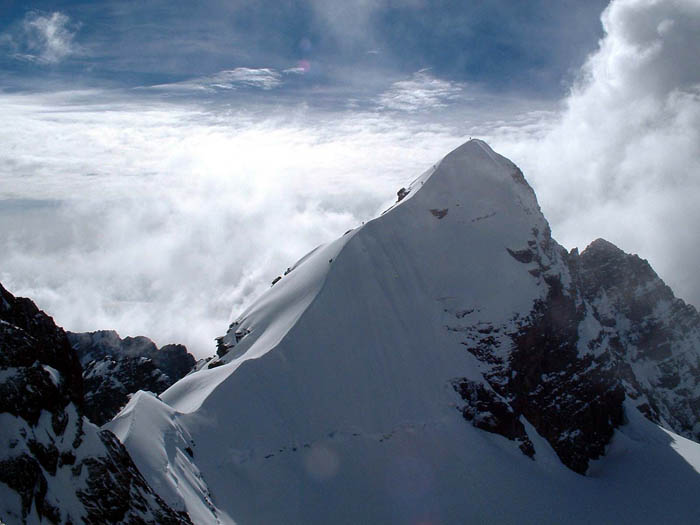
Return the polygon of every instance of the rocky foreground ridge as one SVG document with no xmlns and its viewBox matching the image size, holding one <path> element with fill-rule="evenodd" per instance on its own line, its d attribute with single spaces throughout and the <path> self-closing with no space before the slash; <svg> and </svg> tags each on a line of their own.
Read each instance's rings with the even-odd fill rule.
<svg viewBox="0 0 700 525">
<path fill-rule="evenodd" d="M 195 367 L 195 359 L 182 344 L 167 344 L 159 349 L 151 339 L 142 336 L 121 338 L 113 329 L 83 333 L 67 332 L 68 340 L 78 356 L 83 369 L 84 399 L 84 413 L 95 424 L 102 425 L 113 418 L 128 401 L 130 395 L 140 390 L 160 394 Z"/>
<path fill-rule="evenodd" d="M 64 331 L 28 299 L 15 297 L 0 285 L 0 519 L 6 523 L 103 524 L 185 524 L 192 522 L 185 513 L 172 511 L 149 486 L 118 439 L 109 430 L 101 430 L 86 419 L 84 409 L 84 386 L 80 362 Z"/>
</svg>

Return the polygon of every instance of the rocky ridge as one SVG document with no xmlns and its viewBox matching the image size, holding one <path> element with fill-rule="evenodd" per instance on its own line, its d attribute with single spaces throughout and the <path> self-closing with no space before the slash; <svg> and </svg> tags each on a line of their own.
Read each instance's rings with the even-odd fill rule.
<svg viewBox="0 0 700 525">
<path fill-rule="evenodd" d="M 126 450 L 112 432 L 95 427 L 83 416 L 83 382 L 79 358 L 72 349 L 64 331 L 28 299 L 15 297 L 0 286 L 0 518 L 8 523 L 165 524 L 182 524 L 191 523 L 186 513 L 172 511 L 150 487 L 134 464 Z"/>
<path fill-rule="evenodd" d="M 82 333 L 67 332 L 68 340 L 78 356 L 83 367 L 84 399 L 84 413 L 95 424 L 102 425 L 113 418 L 127 402 L 130 395 L 140 390 L 160 394 L 194 368 L 195 360 L 184 345 L 174 344 L 165 345 L 159 349 L 152 340 L 142 336 L 120 338 L 116 331 L 103 330 L 94 332 Z"/>
<path fill-rule="evenodd" d="M 700 316 L 695 307 L 674 296 L 672 291 L 654 271 L 647 261 L 635 255 L 628 254 L 601 238 L 589 245 L 573 262 L 578 269 L 585 298 L 601 326 L 600 337 L 607 339 L 611 353 L 616 363 L 619 382 L 636 408 L 652 421 L 700 443 Z"/>
</svg>

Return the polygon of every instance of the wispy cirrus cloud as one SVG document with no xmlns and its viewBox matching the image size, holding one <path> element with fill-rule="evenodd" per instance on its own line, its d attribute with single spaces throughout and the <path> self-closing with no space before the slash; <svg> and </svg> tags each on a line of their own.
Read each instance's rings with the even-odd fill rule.
<svg viewBox="0 0 700 525">
<path fill-rule="evenodd" d="M 283 71 L 284 74 L 302 75 L 308 72 L 310 66 L 307 61 L 303 61 L 297 66 L 285 69 Z"/>
<path fill-rule="evenodd" d="M 243 87 L 271 90 L 282 85 L 282 74 L 273 68 L 255 68 L 239 67 L 234 69 L 221 71 L 212 75 L 204 76 L 173 83 L 162 84 L 151 86 L 152 89 L 165 90 L 194 91 L 210 91 L 233 90 Z"/>
<path fill-rule="evenodd" d="M 17 59 L 43 64 L 55 64 L 64 60 L 70 56 L 82 53 L 82 48 L 75 42 L 75 37 L 80 25 L 71 21 L 70 17 L 58 11 L 50 13 L 42 13 L 30 10 L 25 16 L 21 23 L 12 30 L 3 34 L 0 40 L 10 51 L 11 56 Z"/>
<path fill-rule="evenodd" d="M 410 79 L 394 82 L 389 89 L 380 95 L 377 101 L 380 108 L 384 109 L 402 111 L 416 111 L 427 110 L 445 107 L 456 100 L 463 97 L 464 89 L 464 84 L 441 79 L 431 75 L 429 69 L 423 69 L 414 73 Z"/>
</svg>

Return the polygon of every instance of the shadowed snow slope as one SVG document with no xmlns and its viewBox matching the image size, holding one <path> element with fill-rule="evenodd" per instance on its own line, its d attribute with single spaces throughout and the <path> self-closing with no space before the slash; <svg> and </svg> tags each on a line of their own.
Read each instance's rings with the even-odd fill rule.
<svg viewBox="0 0 700 525">
<path fill-rule="evenodd" d="M 161 396 L 166 405 L 150 397 L 135 398 L 111 427 L 131 452 L 143 474 L 169 504 L 201 517 L 210 494 L 216 519 L 241 523 L 445 523 L 698 522 L 700 514 L 695 502 L 700 486 L 698 445 L 663 430 L 642 417 L 626 399 L 601 324 L 580 292 L 576 259 L 553 241 L 533 192 L 515 165 L 474 139 L 454 151 L 411 184 L 407 195 L 380 217 L 307 255 L 233 323 L 220 342 L 220 356 L 203 369 L 180 380 Z M 152 425 L 138 424 L 139 413 L 151 413 Z M 165 447 L 181 448 L 161 454 L 156 462 L 148 456 Z"/>
</svg>

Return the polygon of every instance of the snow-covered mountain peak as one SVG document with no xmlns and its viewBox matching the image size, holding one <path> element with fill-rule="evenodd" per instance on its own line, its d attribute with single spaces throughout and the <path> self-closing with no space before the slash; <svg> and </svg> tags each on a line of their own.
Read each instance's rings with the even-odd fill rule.
<svg viewBox="0 0 700 525">
<path fill-rule="evenodd" d="M 509 160 L 493 151 L 487 143 L 479 139 L 470 139 L 446 155 L 439 164 L 447 164 L 452 163 L 463 168 L 467 166 L 472 168 L 479 163 L 483 163 L 489 171 L 495 166 L 501 166 L 508 169 L 514 165 Z"/>
<path fill-rule="evenodd" d="M 525 179 L 521 172 L 511 161 L 495 152 L 483 141 L 473 138 L 448 154 L 438 163 L 411 184 L 406 195 L 416 192 L 421 193 L 423 205 L 434 206 L 439 218 L 461 211 L 464 218 L 476 219 L 483 216 L 473 216 L 468 212 L 479 211 L 494 213 L 498 207 L 505 211 L 513 211 L 513 203 L 516 202 L 529 214 L 541 215 L 534 192 Z M 455 208 L 467 205 L 467 209 L 459 210 Z"/>
<path fill-rule="evenodd" d="M 398 202 L 377 218 L 312 251 L 273 281 L 271 288 L 240 315 L 219 340 L 218 355 L 206 368 L 185 377 L 162 394 L 163 435 L 176 428 L 195 452 L 175 455 L 193 459 L 169 482 L 173 504 L 181 501 L 191 513 L 203 508 L 201 497 L 192 505 L 184 491 L 192 471 L 205 483 L 218 515 L 242 522 L 328 523 L 521 521 L 524 514 L 534 522 L 591 521 L 590 508 L 602 509 L 593 521 L 612 521 L 623 497 L 630 522 L 668 518 L 653 502 L 659 483 L 640 478 L 638 466 L 648 457 L 661 478 L 688 502 L 700 487 L 695 470 L 678 479 L 668 438 L 649 422 L 624 413 L 636 409 L 672 429 L 693 437 L 700 378 L 697 374 L 700 331 L 697 313 L 678 303 L 655 275 L 648 279 L 644 260 L 624 254 L 618 264 L 606 265 L 590 254 L 610 251 L 605 241 L 597 241 L 581 255 L 558 246 L 520 169 L 476 139 L 462 145 L 398 193 Z M 134 458 L 144 457 L 149 446 L 161 447 L 157 432 L 141 434 L 133 424 L 140 409 L 135 403 L 131 412 L 120 415 L 120 437 L 134 449 Z M 176 467 L 157 468 L 143 461 L 147 479 L 157 487 Z M 581 481 L 593 463 L 600 483 Z M 692 507 L 680 507 L 679 522 L 695 514 Z M 639 272 L 641 277 L 621 280 L 614 276 Z M 634 485 L 636 494 L 617 489 Z M 618 451 L 608 463 L 608 450 Z M 421 513 L 405 515 L 416 506 Z"/>
<path fill-rule="evenodd" d="M 449 153 L 440 161 L 439 166 L 452 170 L 454 174 L 473 177 L 478 175 L 493 178 L 497 178 L 505 174 L 509 175 L 518 168 L 511 161 L 495 152 L 490 147 L 486 142 L 478 139 L 471 139 Z"/>
<path fill-rule="evenodd" d="M 478 139 L 462 145 L 398 193 L 398 201 L 382 215 L 313 250 L 290 267 L 219 337 L 216 357 L 157 396 L 140 391 L 101 432 L 82 416 L 82 387 L 93 377 L 113 378 L 106 365 L 120 352 L 142 364 L 150 357 L 160 370 L 186 373 L 184 347 L 170 345 L 159 350 L 145 337 L 120 339 L 115 332 L 67 335 L 29 301 L 15 298 L 0 287 L 0 439 L 0 520 L 21 522 L 268 523 L 699 523 L 700 445 L 675 434 L 700 441 L 700 314 L 673 294 L 646 261 L 599 238 L 580 254 L 554 242 L 533 192 L 516 166 Z M 122 367 L 127 379 L 146 369 L 142 368 Z M 87 365 L 83 384 L 77 352 Z"/>
<path fill-rule="evenodd" d="M 534 301 L 543 295 L 530 273 L 542 266 L 552 275 L 564 271 L 550 241 L 549 227 L 538 206 L 535 195 L 518 168 L 509 160 L 496 153 L 483 141 L 471 140 L 453 151 L 400 192 L 398 202 L 378 218 L 351 231 L 333 242 L 315 249 L 290 267 L 273 286 L 237 318 L 219 342 L 220 357 L 209 364 L 207 381 L 192 375 L 163 394 L 163 398 L 182 412 L 194 411 L 216 386 L 244 362 L 261 357 L 278 345 L 311 305 L 319 300 L 330 283 L 341 279 L 343 288 L 355 280 L 351 274 L 364 266 L 377 282 L 392 276 L 388 286 L 398 286 L 396 293 L 406 303 L 423 304 L 423 312 L 412 314 L 418 317 L 440 315 L 443 310 L 468 309 L 474 304 L 482 305 L 474 316 L 506 323 L 517 311 L 529 311 Z M 410 286 L 403 280 L 408 274 L 413 276 Z M 233 366 L 224 370 L 212 370 L 224 364 Z M 523 293 L 514 295 L 513 287 L 521 289 Z M 382 293 L 375 289 L 370 294 Z"/>
</svg>

